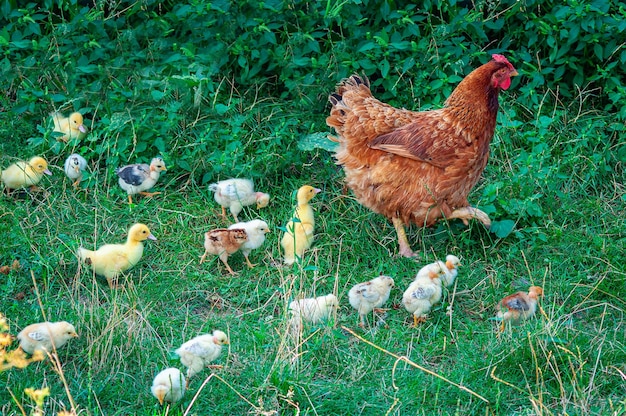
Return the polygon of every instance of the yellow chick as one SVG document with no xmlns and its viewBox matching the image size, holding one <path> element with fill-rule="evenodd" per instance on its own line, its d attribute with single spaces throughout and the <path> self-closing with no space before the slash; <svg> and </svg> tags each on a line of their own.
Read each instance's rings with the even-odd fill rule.
<svg viewBox="0 0 626 416">
<path fill-rule="evenodd" d="M 181 400 L 185 393 L 186 387 L 186 379 L 179 369 L 175 368 L 168 368 L 155 375 L 151 389 L 152 394 L 162 406 L 164 402 L 175 403 Z"/>
<path fill-rule="evenodd" d="M 506 322 L 510 322 L 516 324 L 533 316 L 536 311 L 538 301 L 538 297 L 543 295 L 543 291 L 542 287 L 536 286 L 530 286 L 528 294 L 520 292 L 507 296 L 498 303 L 500 309 L 495 317 L 502 320 L 500 330 L 504 331 Z"/>
<path fill-rule="evenodd" d="M 229 344 L 229 340 L 226 334 L 220 330 L 216 330 L 211 334 L 207 334 L 198 336 L 182 344 L 175 352 L 179 355 L 181 363 L 187 368 L 187 378 L 189 379 L 209 365 L 213 361 L 217 359 L 221 353 L 222 346 Z"/>
<path fill-rule="evenodd" d="M 83 117 L 81 113 L 77 112 L 72 113 L 69 117 L 65 117 L 61 114 L 57 112 L 51 114 L 54 124 L 54 131 L 64 134 L 61 136 L 57 137 L 57 140 L 66 142 L 71 138 L 83 139 L 87 133 L 87 128 L 85 127 Z"/>
<path fill-rule="evenodd" d="M 43 174 L 52 175 L 52 174 L 48 169 L 48 163 L 43 157 L 33 157 L 27 162 L 19 161 L 11 165 L 0 173 L 0 179 L 4 184 L 6 190 L 11 190 L 29 187 L 33 187 L 42 180 Z"/>
<path fill-rule="evenodd" d="M 365 327 L 365 316 L 383 305 L 389 298 L 391 289 L 394 285 L 394 279 L 388 276 L 381 275 L 367 282 L 357 284 L 351 288 L 348 294 L 349 302 L 353 308 L 357 310 L 360 318 L 359 327 Z"/>
<path fill-rule="evenodd" d="M 146 225 L 139 223 L 132 226 L 129 230 L 127 240 L 125 244 L 107 244 L 101 247 L 97 251 L 88 250 L 82 247 L 78 248 L 78 255 L 80 259 L 90 265 L 96 274 L 104 276 L 111 288 L 118 286 L 116 280 L 119 274 L 129 269 L 139 262 L 143 254 L 144 247 L 143 242 L 148 239 L 156 241 L 155 237 Z"/>
<path fill-rule="evenodd" d="M 32 354 L 36 351 L 51 352 L 56 348 L 57 350 L 66 344 L 70 339 L 78 337 L 75 329 L 73 325 L 65 321 L 58 322 L 46 322 L 31 324 L 24 328 L 17 336 L 20 343 L 20 347 L 27 353 Z"/>
<path fill-rule="evenodd" d="M 255 265 L 250 262 L 249 257 L 251 251 L 262 246 L 266 239 L 265 234 L 270 232 L 268 225 L 265 221 L 256 219 L 246 222 L 242 222 L 234 224 L 228 227 L 229 230 L 236 229 L 242 229 L 246 232 L 248 239 L 241 245 L 240 249 L 245 258 L 249 268 L 253 268 Z"/>
<path fill-rule="evenodd" d="M 297 206 L 291 220 L 287 223 L 286 228 L 287 232 L 284 233 L 281 243 L 284 253 L 284 263 L 290 265 L 294 263 L 297 257 L 301 259 L 305 251 L 311 247 L 314 239 L 314 229 L 315 223 L 313 210 L 309 203 L 310 200 L 322 190 L 308 185 L 301 186 L 297 193 Z"/>
<path fill-rule="evenodd" d="M 209 253 L 211 254 L 218 255 L 230 274 L 232 275 L 236 274 L 228 264 L 228 257 L 236 252 L 248 241 L 248 237 L 246 231 L 242 229 L 215 229 L 205 233 L 205 240 L 204 244 L 205 250 L 204 254 L 200 257 L 200 264 L 202 264 Z"/>
<path fill-rule="evenodd" d="M 447 287 L 449 287 L 453 285 L 456 278 L 458 274 L 458 268 L 461 264 L 459 258 L 453 255 L 447 255 L 445 265 L 445 272 L 446 272 L 442 278 L 442 284 Z"/>
<path fill-rule="evenodd" d="M 329 318 L 334 310 L 338 308 L 339 304 L 336 296 L 331 294 L 315 298 L 306 298 L 292 301 L 289 305 L 289 312 L 293 318 L 313 324 L 317 324 Z"/>
<path fill-rule="evenodd" d="M 132 204 L 132 195 L 139 194 L 150 197 L 161 193 L 155 192 L 151 193 L 145 192 L 153 187 L 157 182 L 162 171 L 167 171 L 164 161 L 161 157 L 156 157 L 151 160 L 150 165 L 144 164 L 135 164 L 127 165 L 117 169 L 116 172 L 119 178 L 118 182 L 121 188 L 127 192 L 129 204 Z"/>
<path fill-rule="evenodd" d="M 226 213 L 225 209 L 228 207 L 236 222 L 239 222 L 238 216 L 244 206 L 248 206 L 256 203 L 257 209 L 265 207 L 268 205 L 270 197 L 267 193 L 255 192 L 253 181 L 248 179 L 243 179 L 235 178 L 217 182 L 209 185 L 209 190 L 214 192 L 214 199 L 222 208 L 222 216 L 226 219 Z"/>
<path fill-rule="evenodd" d="M 73 181 L 73 187 L 76 188 L 82 179 L 83 173 L 86 169 L 87 165 L 87 161 L 83 157 L 78 154 L 74 153 L 67 158 L 64 165 L 64 170 L 68 178 Z"/>
<path fill-rule="evenodd" d="M 404 292 L 402 302 L 408 312 L 413 314 L 413 326 L 417 326 L 421 322 L 425 321 L 425 317 L 433 305 L 440 301 L 442 294 L 442 285 L 441 280 L 445 273 L 445 264 L 443 268 L 438 263 L 429 264 L 428 277 L 418 274 L 415 279 Z"/>
</svg>

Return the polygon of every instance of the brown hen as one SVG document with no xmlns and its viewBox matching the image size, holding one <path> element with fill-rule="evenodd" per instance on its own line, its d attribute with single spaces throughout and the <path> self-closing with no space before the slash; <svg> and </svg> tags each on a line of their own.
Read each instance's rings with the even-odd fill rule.
<svg viewBox="0 0 626 416">
<path fill-rule="evenodd" d="M 404 226 L 412 222 L 420 226 L 431 226 L 439 219 L 462 219 L 466 224 L 468 219 L 476 218 L 489 228 L 490 220 L 485 213 L 470 206 L 467 197 L 479 179 L 487 163 L 490 143 L 493 137 L 499 104 L 498 97 L 499 91 L 510 87 L 511 77 L 519 74 L 503 55 L 493 55 L 493 60 L 476 69 L 463 79 L 446 101 L 442 109 L 418 112 L 395 108 L 374 98 L 367 79 L 356 75 L 342 81 L 329 99 L 333 107 L 326 123 L 336 130 L 340 145 L 335 155 L 337 162 L 344 167 L 347 186 L 352 189 L 360 203 L 372 210 L 392 220 L 398 236 L 400 254 L 407 257 L 416 256 L 408 243 Z"/>
</svg>

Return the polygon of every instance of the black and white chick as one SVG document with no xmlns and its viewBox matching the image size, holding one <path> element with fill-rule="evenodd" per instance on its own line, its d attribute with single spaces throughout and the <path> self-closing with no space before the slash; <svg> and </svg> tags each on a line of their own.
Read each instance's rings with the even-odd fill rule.
<svg viewBox="0 0 626 416">
<path fill-rule="evenodd" d="M 83 173 L 87 167 L 87 160 L 78 154 L 74 153 L 69 156 L 66 160 L 64 166 L 64 170 L 66 175 L 69 179 L 73 181 L 73 187 L 76 188 L 79 184 L 83 177 Z"/>
<path fill-rule="evenodd" d="M 117 169 L 116 173 L 119 177 L 119 184 L 121 188 L 127 192 L 129 204 L 132 204 L 132 195 L 139 194 L 150 197 L 161 193 L 157 192 L 150 193 L 146 191 L 152 188 L 158 181 L 161 172 L 167 170 L 164 162 L 161 157 L 154 157 L 149 165 L 145 164 L 135 164 L 127 165 Z"/>
</svg>

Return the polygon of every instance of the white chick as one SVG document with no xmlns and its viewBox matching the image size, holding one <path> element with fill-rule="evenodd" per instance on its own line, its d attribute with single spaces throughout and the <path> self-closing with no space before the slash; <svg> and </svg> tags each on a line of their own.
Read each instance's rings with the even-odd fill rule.
<svg viewBox="0 0 626 416">
<path fill-rule="evenodd" d="M 81 156 L 77 154 L 71 154 L 66 160 L 64 166 L 64 170 L 68 178 L 73 181 L 73 187 L 77 187 L 83 177 L 83 173 L 86 169 L 87 165 L 87 161 Z"/>
<path fill-rule="evenodd" d="M 167 368 L 156 375 L 152 383 L 151 391 L 154 397 L 157 398 L 162 406 L 164 402 L 175 403 L 182 399 L 185 393 L 186 387 L 186 379 L 179 369 L 175 368 Z"/>
<path fill-rule="evenodd" d="M 442 282 L 447 288 L 453 285 L 456 278 L 458 274 L 458 268 L 461 264 L 459 258 L 453 255 L 447 255 L 445 265 L 445 273 L 442 278 Z"/>
<path fill-rule="evenodd" d="M 382 306 L 389 298 L 391 289 L 394 285 L 394 280 L 388 276 L 381 275 L 367 282 L 360 283 L 351 288 L 348 294 L 350 305 L 357 310 L 360 318 L 359 326 L 365 327 L 365 316 L 376 309 Z"/>
<path fill-rule="evenodd" d="M 321 296 L 316 298 L 308 298 L 292 301 L 289 305 L 289 311 L 293 318 L 297 318 L 305 322 L 316 324 L 328 319 L 332 313 L 339 305 L 336 295 L 330 294 L 325 296 Z"/>
<path fill-rule="evenodd" d="M 442 294 L 442 285 L 441 280 L 445 272 L 445 267 L 442 268 L 439 264 L 435 263 L 429 265 L 428 276 L 422 276 L 418 275 L 414 281 L 409 286 L 404 293 L 402 302 L 408 312 L 413 313 L 413 324 L 415 327 L 419 323 L 425 321 L 425 317 L 433 305 L 440 301 Z"/>
<path fill-rule="evenodd" d="M 181 362 L 187 369 L 187 378 L 190 378 L 201 371 L 213 361 L 219 357 L 222 349 L 222 345 L 229 344 L 228 336 L 222 331 L 216 330 L 211 334 L 207 334 L 198 336 L 184 343 L 175 351 L 180 357 Z"/>
<path fill-rule="evenodd" d="M 249 268 L 256 266 L 249 261 L 249 255 L 251 251 L 262 246 L 266 239 L 265 234 L 270 232 L 268 225 L 265 221 L 256 219 L 246 222 L 235 223 L 227 228 L 230 229 L 242 229 L 246 231 L 248 238 L 248 240 L 241 245 L 240 249 L 245 258 Z"/>
<path fill-rule="evenodd" d="M 54 348 L 58 349 L 65 345 L 70 339 L 78 337 L 75 329 L 73 325 L 65 321 L 51 323 L 47 322 L 37 323 L 29 325 L 22 330 L 17 336 L 20 343 L 20 347 L 27 353 L 32 354 L 36 351 L 48 352 L 52 352 Z"/>
<path fill-rule="evenodd" d="M 248 206 L 256 203 L 257 209 L 268 206 L 270 196 L 267 193 L 255 192 L 253 181 L 248 179 L 240 179 L 236 178 L 221 181 L 209 185 L 209 190 L 214 192 L 214 199 L 222 208 L 222 216 L 226 219 L 226 213 L 225 209 L 228 207 L 236 222 L 239 222 L 238 215 L 242 211 L 244 206 Z"/>
</svg>

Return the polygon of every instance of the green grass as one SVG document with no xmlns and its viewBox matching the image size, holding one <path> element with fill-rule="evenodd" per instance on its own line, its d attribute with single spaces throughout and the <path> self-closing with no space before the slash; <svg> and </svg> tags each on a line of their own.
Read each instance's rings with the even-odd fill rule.
<svg viewBox="0 0 626 416">
<path fill-rule="evenodd" d="M 144 2 L 100 2 L 92 8 L 48 1 L 36 11 L 3 2 L 5 29 L 1 30 L 3 93 L 0 97 L 0 168 L 37 153 L 47 157 L 54 175 L 41 181 L 45 192 L 0 197 L 0 267 L 18 258 L 23 268 L 0 276 L 0 308 L 15 335 L 26 325 L 46 319 L 72 321 L 81 336 L 59 351 L 63 378 L 48 361 L 0 373 L 0 414 L 31 414 L 33 409 L 24 389 L 50 387 L 44 413 L 54 414 L 73 405 L 80 415 L 250 414 L 321 415 L 621 415 L 626 414 L 626 276 L 624 264 L 626 201 L 622 47 L 613 40 L 622 15 L 611 6 L 611 23 L 596 27 L 596 5 L 553 5 L 543 1 L 526 10 L 487 1 L 468 13 L 450 3 L 434 10 L 395 10 L 388 1 L 364 8 L 357 2 L 300 3 L 254 2 Z M 507 54 L 521 74 L 501 99 L 501 109 L 488 167 L 469 199 L 501 226 L 498 236 L 478 224 L 442 223 L 431 229 L 410 228 L 408 237 L 421 259 L 399 258 L 393 225 L 361 206 L 343 186 L 343 173 L 327 150 L 302 150 L 301 140 L 317 143 L 326 135 L 327 96 L 341 77 L 355 71 L 369 75 L 377 97 L 408 108 L 439 107 L 462 74 L 492 50 Z M 263 218 L 273 230 L 264 246 L 250 255 L 257 267 L 250 271 L 239 252 L 228 261 L 238 275 L 231 278 L 215 257 L 200 266 L 204 231 L 226 225 L 206 185 L 230 177 L 253 177 L 257 189 L 272 194 L 270 205 L 261 211 L 246 207 L 240 219 Z M 149 392 L 152 379 L 162 368 L 180 365 L 171 352 L 189 338 L 217 329 L 227 332 L 232 340 L 218 361 L 225 368 L 196 375 L 183 401 L 171 409 L 161 408 Z M 145 222 L 159 241 L 147 243 L 142 261 L 125 275 L 124 288 L 113 290 L 76 260 L 76 247 L 124 241 L 131 223 Z M 402 293 L 420 267 L 453 252 L 463 261 L 457 280 L 421 327 L 415 328 L 401 304 Z M 293 212 L 293 192 L 306 182 L 324 190 L 312 202 L 317 216 L 316 241 L 301 267 L 279 268 L 281 231 Z M 396 279 L 383 324 L 360 329 L 346 295 L 351 286 L 382 273 Z M 130 207 L 113 171 L 119 165 L 149 160 L 160 153 L 169 167 L 154 189 L 164 193 Z M 288 337 L 287 304 L 296 297 L 330 294 L 336 293 L 342 305 L 329 323 L 306 329 L 299 343 Z M 546 291 L 534 319 L 498 335 L 493 317 L 499 299 L 534 283 Z M 48 112 L 76 110 L 85 112 L 92 133 L 80 143 L 60 144 L 52 137 Z M 91 172 L 76 192 L 61 171 L 66 156 L 75 151 L 89 158 Z M 558 18 L 575 33 L 551 24 L 539 41 L 527 25 Z M 490 16 L 481 30 L 478 15 Z M 584 86 L 570 82 L 585 76 Z M 561 57 L 571 47 L 571 60 Z"/>
<path fill-rule="evenodd" d="M 624 382 L 626 347 L 624 321 L 626 280 L 622 265 L 624 193 L 618 168 L 607 176 L 613 179 L 591 190 L 569 177 L 558 178 L 546 185 L 545 195 L 537 200 L 544 216 L 519 215 L 516 231 L 501 240 L 479 225 L 444 224 L 429 230 L 411 229 L 410 240 L 425 253 L 420 260 L 398 258 L 393 226 L 362 207 L 342 187 L 342 174 L 326 151 L 314 151 L 297 173 L 282 171 L 257 172 L 257 188 L 272 193 L 271 206 L 259 211 L 246 207 L 242 219 L 263 218 L 273 227 L 265 246 L 250 257 L 260 265 L 249 271 L 239 253 L 229 261 L 239 275 L 230 277 L 216 258 L 199 266 L 204 230 L 227 225 L 205 186 L 181 180 L 180 172 L 170 169 L 155 187 L 164 194 L 129 207 L 110 170 L 92 171 L 88 188 L 74 192 L 60 169 L 64 157 L 52 158 L 54 176 L 41 183 L 47 192 L 0 200 L 3 265 L 17 258 L 24 267 L 2 279 L 2 311 L 9 319 L 13 334 L 34 321 L 63 319 L 74 323 L 81 337 L 59 351 L 72 398 L 86 414 L 165 414 L 148 391 L 154 374 L 168 366 L 181 366 L 169 353 L 190 337 L 216 329 L 226 330 L 232 341 L 218 361 L 225 366 L 203 385 L 211 370 L 196 376 L 182 403 L 169 414 L 202 413 L 204 409 L 226 414 L 441 414 L 619 414 L 624 411 Z M 127 274 L 124 289 L 109 290 L 104 280 L 78 264 L 74 253 L 79 244 L 90 246 L 125 240 L 126 229 L 135 221 L 146 222 L 159 241 L 147 243 L 143 260 Z M 422 264 L 455 252 L 463 263 L 456 283 L 419 329 L 409 327 L 409 316 L 400 305 L 402 292 Z M 279 238 L 293 208 L 292 191 L 306 182 L 324 189 L 313 201 L 318 221 L 315 246 L 304 258 L 304 268 L 283 269 L 270 265 L 280 259 Z M 20 413 L 12 395 L 29 411 L 24 388 L 49 386 L 52 392 L 45 409 L 50 415 L 70 406 L 63 385 L 50 364 L 44 362 L 0 373 L 2 414 Z M 384 325 L 363 330 L 356 327 L 357 315 L 347 302 L 347 290 L 354 284 L 374 277 L 383 271 L 396 279 Z M 286 304 L 300 294 L 310 296 L 336 292 L 342 305 L 331 322 L 305 331 L 303 344 L 295 346 L 287 339 Z M 544 286 L 545 294 L 536 318 L 499 336 L 490 318 L 500 297 L 533 284 Z M 507 159 L 499 154 L 520 152 L 499 142 L 484 178 L 470 199 L 479 201 L 489 183 L 502 182 L 499 198 L 515 192 L 516 183 L 526 181 L 524 193 L 534 193 L 533 174 L 519 179 L 514 169 L 501 169 Z M 406 359 L 450 381 L 421 371 Z M 566 127 L 559 137 L 576 137 Z M 407 358 L 400 361 L 380 349 Z M 559 198 L 549 198 L 566 188 Z M 472 394 L 449 382 L 465 386 Z M 496 216 L 507 216 L 497 208 Z"/>
</svg>

